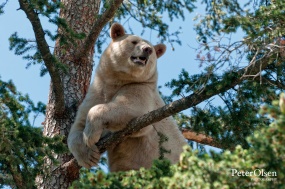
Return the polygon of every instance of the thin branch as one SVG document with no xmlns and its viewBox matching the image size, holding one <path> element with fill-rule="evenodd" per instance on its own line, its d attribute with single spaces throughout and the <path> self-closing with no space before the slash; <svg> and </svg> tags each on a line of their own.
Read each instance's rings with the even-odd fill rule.
<svg viewBox="0 0 285 189">
<path fill-rule="evenodd" d="M 230 106 L 229 101 L 227 101 L 227 100 L 223 98 L 223 96 L 219 94 L 218 97 L 219 95 L 220 99 L 224 100 L 223 101 L 230 113 L 231 117 L 234 117 L 232 110 L 232 108 Z"/>
<path fill-rule="evenodd" d="M 86 56 L 87 53 L 92 49 L 93 49 L 95 42 L 104 26 L 113 18 L 117 10 L 121 4 L 122 4 L 123 0 L 110 0 L 109 3 L 109 8 L 101 15 L 99 15 L 94 24 L 89 34 L 86 38 L 82 48 L 79 48 L 79 50 L 76 54 L 76 58 L 79 59 L 80 59 Z"/>
<path fill-rule="evenodd" d="M 16 186 L 18 187 L 16 188 L 24 188 L 25 185 L 22 174 L 21 173 L 19 170 L 17 170 L 16 166 L 15 166 L 10 163 L 7 164 L 8 169 L 12 176 L 13 180 L 14 181 Z"/>
<path fill-rule="evenodd" d="M 266 82 L 270 84 L 271 85 L 273 85 L 283 90 L 285 90 L 285 85 L 280 82 L 276 80 L 276 81 L 273 80 L 268 78 L 262 77 L 261 79 Z"/>
<path fill-rule="evenodd" d="M 35 36 L 39 51 L 40 52 L 42 57 L 51 77 L 53 88 L 55 95 L 55 109 L 56 115 L 61 115 L 65 111 L 64 100 L 64 94 L 61 80 L 59 72 L 55 65 L 56 61 L 55 57 L 51 54 L 48 44 L 45 39 L 45 33 L 43 29 L 39 18 L 37 13 L 36 13 L 31 5 L 28 1 L 24 0 L 19 0 L 20 8 L 24 11 L 32 25 L 35 35 Z"/>
</svg>

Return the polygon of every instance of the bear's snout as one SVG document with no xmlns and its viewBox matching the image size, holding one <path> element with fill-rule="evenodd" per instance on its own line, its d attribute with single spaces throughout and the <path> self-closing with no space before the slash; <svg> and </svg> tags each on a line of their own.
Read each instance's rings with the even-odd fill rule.
<svg viewBox="0 0 285 189">
<path fill-rule="evenodd" d="M 130 58 L 132 62 L 140 66 L 145 66 L 148 62 L 148 60 L 150 56 L 153 52 L 153 51 L 152 47 L 148 46 L 149 45 L 146 45 L 142 46 L 137 46 L 134 52 L 131 56 Z"/>
<path fill-rule="evenodd" d="M 145 46 L 147 47 L 144 47 L 142 48 L 143 52 L 147 54 L 147 55 L 151 55 L 153 51 L 151 47 Z"/>
</svg>

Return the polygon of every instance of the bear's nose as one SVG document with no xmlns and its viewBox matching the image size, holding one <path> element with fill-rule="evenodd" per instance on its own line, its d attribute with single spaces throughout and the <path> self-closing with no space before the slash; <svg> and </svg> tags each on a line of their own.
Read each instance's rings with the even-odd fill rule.
<svg viewBox="0 0 285 189">
<path fill-rule="evenodd" d="M 151 55 L 152 53 L 152 48 L 150 47 L 143 47 L 143 52 L 148 53 L 146 54 Z"/>
</svg>

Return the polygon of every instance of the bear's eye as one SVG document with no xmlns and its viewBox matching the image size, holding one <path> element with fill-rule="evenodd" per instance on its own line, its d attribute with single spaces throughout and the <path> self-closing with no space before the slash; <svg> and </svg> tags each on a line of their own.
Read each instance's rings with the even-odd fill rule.
<svg viewBox="0 0 285 189">
<path fill-rule="evenodd" d="M 136 41 L 132 41 L 132 45 L 133 44 L 135 45 L 139 43 Z"/>
</svg>

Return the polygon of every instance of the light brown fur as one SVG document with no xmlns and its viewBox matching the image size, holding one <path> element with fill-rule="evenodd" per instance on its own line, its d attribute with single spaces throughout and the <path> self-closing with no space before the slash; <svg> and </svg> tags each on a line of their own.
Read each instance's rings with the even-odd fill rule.
<svg viewBox="0 0 285 189">
<path fill-rule="evenodd" d="M 104 131 L 114 132 L 123 129 L 131 119 L 140 116 L 165 105 L 158 92 L 157 87 L 157 67 L 156 62 L 159 57 L 163 55 L 166 49 L 165 45 L 161 44 L 154 46 L 137 36 L 125 34 L 124 29 L 120 24 L 114 23 L 111 28 L 111 32 L 112 41 L 103 54 L 97 67 L 95 77 L 82 104 L 80 106 L 74 123 L 70 131 L 68 139 L 68 145 L 70 150 L 77 160 L 79 164 L 87 168 L 97 165 L 100 155 L 99 151 L 95 145 L 98 141 Z M 177 162 L 182 151 L 182 147 L 185 143 L 183 136 L 171 116 L 159 122 L 153 124 L 146 127 L 134 134 L 112 149 L 108 149 L 108 158 L 110 171 L 121 171 L 135 169 L 142 167 L 149 168 L 154 160 L 159 157 L 159 138 L 157 132 L 160 132 L 169 138 L 167 142 L 163 143 L 164 148 L 172 152 L 164 155 L 173 163 Z M 142 58 L 138 61 L 137 57 L 143 57 L 147 58 L 147 62 Z"/>
</svg>

